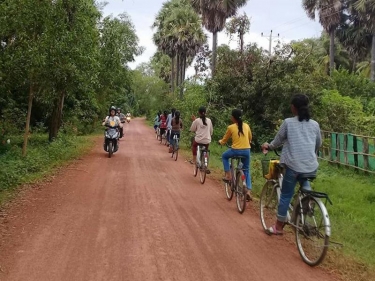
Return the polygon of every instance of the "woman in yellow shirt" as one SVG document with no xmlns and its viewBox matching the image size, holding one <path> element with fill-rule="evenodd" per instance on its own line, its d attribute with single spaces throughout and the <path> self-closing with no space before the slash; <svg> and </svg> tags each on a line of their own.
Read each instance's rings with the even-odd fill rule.
<svg viewBox="0 0 375 281">
<path fill-rule="evenodd" d="M 231 181 L 231 177 L 229 159 L 236 156 L 241 156 L 246 157 L 242 160 L 243 164 L 244 173 L 246 177 L 246 183 L 248 190 L 247 195 L 247 201 L 251 200 L 251 191 L 252 187 L 251 185 L 250 162 L 250 152 L 252 136 L 251 130 L 248 124 L 244 123 L 242 119 L 242 112 L 238 109 L 234 109 L 232 112 L 231 121 L 234 123 L 228 127 L 225 136 L 218 142 L 222 145 L 226 143 L 232 137 L 232 147 L 222 154 L 222 157 L 225 174 L 224 181 Z"/>
</svg>

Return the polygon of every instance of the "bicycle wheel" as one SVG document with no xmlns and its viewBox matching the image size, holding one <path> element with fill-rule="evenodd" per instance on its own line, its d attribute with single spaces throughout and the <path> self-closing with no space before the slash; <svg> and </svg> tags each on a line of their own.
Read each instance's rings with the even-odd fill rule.
<svg viewBox="0 0 375 281">
<path fill-rule="evenodd" d="M 243 185 L 244 177 L 243 179 L 244 175 L 243 172 L 239 171 L 238 171 L 236 175 L 236 181 L 235 185 L 236 195 L 236 202 L 237 208 L 240 214 L 241 214 L 245 211 L 246 207 L 246 186 Z"/>
<path fill-rule="evenodd" d="M 301 209 L 299 205 L 297 206 L 296 225 L 295 231 L 297 247 L 301 257 L 305 263 L 311 266 L 319 265 L 324 259 L 328 249 L 329 243 L 329 237 L 326 232 L 326 222 L 325 218 L 328 218 L 328 214 L 323 204 L 319 204 L 318 200 L 321 200 L 310 196 L 307 196 L 302 199 L 303 213 L 303 217 L 301 214 Z"/>
<path fill-rule="evenodd" d="M 165 134 L 160 134 L 160 141 L 159 139 L 160 143 L 161 144 L 162 144 L 163 136 Z"/>
<path fill-rule="evenodd" d="M 271 181 L 267 181 L 263 187 L 262 190 L 260 198 L 260 217 L 262 225 L 265 231 L 269 226 L 274 225 L 276 218 L 278 203 L 278 199 L 277 192 L 278 184 Z"/>
<path fill-rule="evenodd" d="M 230 183 L 225 182 L 224 184 L 226 197 L 227 197 L 228 201 L 231 201 L 232 197 L 233 199 L 234 190 L 233 185 L 234 185 L 232 180 Z M 233 172 L 231 169 L 231 173 L 233 176 Z"/>
<path fill-rule="evenodd" d="M 205 156 L 204 156 L 206 152 L 202 152 L 201 155 L 200 160 L 201 166 L 199 170 L 200 176 L 200 180 L 201 184 L 204 184 L 206 177 L 206 173 L 207 167 L 205 161 Z"/>
</svg>

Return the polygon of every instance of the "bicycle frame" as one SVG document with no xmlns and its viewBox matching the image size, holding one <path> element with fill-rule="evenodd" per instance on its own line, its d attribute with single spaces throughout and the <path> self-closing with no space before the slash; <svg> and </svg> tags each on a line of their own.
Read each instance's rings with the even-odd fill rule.
<svg viewBox="0 0 375 281">
<path fill-rule="evenodd" d="M 199 144 L 197 147 L 197 156 L 196 160 L 198 164 L 199 167 L 202 167 L 201 158 L 201 154 L 202 152 Z M 208 166 L 209 158 L 209 154 L 208 150 L 204 149 L 203 152 L 204 159 L 205 163 L 204 163 L 207 168 Z"/>
</svg>

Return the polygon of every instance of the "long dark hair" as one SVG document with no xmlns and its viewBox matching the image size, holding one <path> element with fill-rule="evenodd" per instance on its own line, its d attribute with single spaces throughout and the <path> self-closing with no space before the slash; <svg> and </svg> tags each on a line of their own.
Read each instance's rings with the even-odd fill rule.
<svg viewBox="0 0 375 281">
<path fill-rule="evenodd" d="M 176 109 L 174 108 L 171 109 L 172 119 L 175 115 Z"/>
<path fill-rule="evenodd" d="M 179 111 L 175 111 L 174 116 L 175 120 L 175 124 L 178 125 L 180 121 L 180 112 Z"/>
<path fill-rule="evenodd" d="M 166 119 L 167 117 L 167 111 L 163 111 L 165 112 L 163 114 Z"/>
<path fill-rule="evenodd" d="M 244 135 L 243 131 L 243 127 L 242 112 L 240 109 L 233 109 L 232 112 L 232 117 L 236 120 L 238 127 L 238 136 L 242 135 L 240 134 Z"/>
<path fill-rule="evenodd" d="M 309 101 L 309 100 L 307 96 L 303 94 L 297 94 L 293 96 L 291 103 L 294 106 L 297 111 L 298 118 L 301 123 L 304 120 L 309 121 L 311 117 L 310 114 L 309 105 L 308 107 Z"/>
<path fill-rule="evenodd" d="M 200 107 L 198 111 L 201 119 L 202 119 L 203 124 L 206 126 L 207 126 L 206 119 L 206 115 L 205 117 L 206 112 L 206 108 L 202 106 L 203 107 Z"/>
</svg>

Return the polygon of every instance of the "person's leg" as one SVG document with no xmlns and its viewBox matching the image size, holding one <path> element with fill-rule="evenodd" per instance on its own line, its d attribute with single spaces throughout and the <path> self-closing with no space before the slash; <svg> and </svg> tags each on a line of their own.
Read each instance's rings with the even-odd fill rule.
<svg viewBox="0 0 375 281">
<path fill-rule="evenodd" d="M 282 184 L 280 200 L 278 208 L 277 219 L 275 229 L 276 227 L 276 231 L 282 231 L 283 227 L 287 221 L 287 214 L 289 206 L 289 205 L 294 194 L 294 190 L 297 182 L 297 173 L 291 169 L 290 168 L 286 168 L 286 169 Z"/>
<path fill-rule="evenodd" d="M 197 152 L 197 148 L 198 144 L 194 139 L 193 141 L 192 148 L 193 160 L 193 164 L 196 165 Z"/>
<path fill-rule="evenodd" d="M 227 180 L 231 180 L 232 176 L 230 170 L 230 166 L 229 159 L 234 156 L 235 153 L 233 149 L 229 149 L 222 154 L 222 159 L 225 175 L 224 179 Z"/>
</svg>

